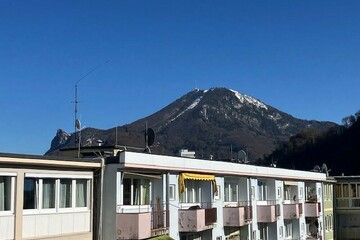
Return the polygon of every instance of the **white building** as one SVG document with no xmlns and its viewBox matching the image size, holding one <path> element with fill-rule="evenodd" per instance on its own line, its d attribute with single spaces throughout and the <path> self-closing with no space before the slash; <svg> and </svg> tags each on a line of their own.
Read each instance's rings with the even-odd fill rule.
<svg viewBox="0 0 360 240">
<path fill-rule="evenodd" d="M 233 239 L 263 240 L 272 239 L 324 239 L 325 233 L 323 211 L 323 185 L 326 181 L 326 174 L 265 167 L 217 161 L 202 160 L 123 151 L 112 157 L 106 159 L 104 182 L 103 210 L 102 215 L 103 223 L 102 233 L 103 239 L 151 239 L 161 235 L 167 235 L 169 239 L 183 240 L 192 239 L 218 240 Z"/>
<path fill-rule="evenodd" d="M 0 153 L 0 239 L 53 239 L 60 240 L 64 239 L 88 240 L 93 239 L 94 232 L 93 215 L 93 206 L 94 202 L 93 193 L 93 186 L 94 170 L 100 169 L 100 161 L 92 160 L 68 158 L 60 158 L 26 155 Z"/>
</svg>

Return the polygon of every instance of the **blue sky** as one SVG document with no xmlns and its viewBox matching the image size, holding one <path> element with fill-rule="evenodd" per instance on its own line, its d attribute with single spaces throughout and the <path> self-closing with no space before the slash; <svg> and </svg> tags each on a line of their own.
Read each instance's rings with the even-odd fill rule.
<svg viewBox="0 0 360 240">
<path fill-rule="evenodd" d="M 0 110 L 0 152 L 43 154 L 50 147 L 50 143 L 59 127 L 70 133 L 74 128 L 74 84 L 96 66 L 102 65 L 78 83 L 79 107 L 79 117 L 83 126 L 105 129 L 130 123 L 157 111 L 195 88 L 227 87 L 252 96 L 297 118 L 330 121 L 341 123 L 342 118 L 360 110 L 360 66 L 360 1 L 238 1 L 186 1 L 156 0 L 76 1 L 34 0 L 30 1 L 2 0 L 0 4 Z"/>
</svg>

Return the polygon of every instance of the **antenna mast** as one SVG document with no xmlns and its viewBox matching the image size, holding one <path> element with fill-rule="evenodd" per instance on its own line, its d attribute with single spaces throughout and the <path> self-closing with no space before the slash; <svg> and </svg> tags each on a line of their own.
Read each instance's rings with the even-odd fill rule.
<svg viewBox="0 0 360 240">
<path fill-rule="evenodd" d="M 75 98 L 74 103 L 75 107 L 74 111 L 75 119 L 74 124 L 75 130 L 74 128 L 75 138 L 75 146 L 77 142 L 78 144 L 79 150 L 78 155 L 78 159 L 79 157 L 80 151 L 81 141 L 80 137 L 81 133 L 79 133 L 79 138 L 77 132 L 80 131 L 81 131 L 81 127 L 80 122 L 78 119 L 77 112 L 78 114 L 78 102 L 79 104 L 78 97 L 78 83 L 83 79 L 105 64 L 106 64 L 110 61 L 107 61 L 97 66 L 89 71 L 83 76 L 75 82 Z"/>
</svg>

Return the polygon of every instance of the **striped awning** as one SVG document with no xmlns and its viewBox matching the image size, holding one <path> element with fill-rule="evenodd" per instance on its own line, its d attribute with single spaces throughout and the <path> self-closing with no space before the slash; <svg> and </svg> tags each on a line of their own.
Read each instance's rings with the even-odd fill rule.
<svg viewBox="0 0 360 240">
<path fill-rule="evenodd" d="M 214 192 L 217 192 L 217 187 L 215 177 L 214 175 L 206 174 L 187 173 L 181 173 L 179 176 L 178 180 L 179 188 L 179 195 L 181 195 L 185 190 L 185 180 L 192 180 L 207 181 L 211 181 L 213 186 Z"/>
</svg>

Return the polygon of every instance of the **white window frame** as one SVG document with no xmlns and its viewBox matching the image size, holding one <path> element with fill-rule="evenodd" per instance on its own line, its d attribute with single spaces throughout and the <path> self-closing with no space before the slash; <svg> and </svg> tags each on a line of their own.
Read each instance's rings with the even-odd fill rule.
<svg viewBox="0 0 360 240">
<path fill-rule="evenodd" d="M 239 202 L 239 183 L 237 181 L 231 180 L 225 180 L 224 186 L 225 184 L 224 191 L 225 195 L 224 197 L 224 201 L 230 203 L 232 202 L 235 203 Z M 236 195 L 236 199 L 232 199 L 233 195 L 232 194 L 232 187 L 235 187 Z M 226 197 L 228 201 L 225 201 L 225 199 Z M 226 190 L 226 186 L 228 186 L 228 187 Z M 227 190 L 229 191 L 226 191 Z"/>
<path fill-rule="evenodd" d="M 293 233 L 293 224 L 290 220 L 290 222 L 285 222 L 285 239 L 292 239 Z"/>
<path fill-rule="evenodd" d="M 31 178 L 38 179 L 37 186 L 37 194 L 36 199 L 37 205 L 35 209 L 23 209 L 24 216 L 25 215 L 55 213 L 76 212 L 80 212 L 89 211 L 91 207 L 91 198 L 92 194 L 91 190 L 92 180 L 93 179 L 92 175 L 86 174 L 88 175 L 84 175 L 68 174 L 70 175 L 62 174 L 38 173 L 25 173 L 24 182 L 26 178 Z M 42 203 L 43 199 L 43 179 L 55 179 L 55 208 L 44 208 Z M 60 208 L 60 179 L 71 179 L 71 188 L 72 192 L 71 199 L 71 207 L 65 208 Z M 76 179 L 86 179 L 86 207 L 76 207 Z"/>
<path fill-rule="evenodd" d="M 10 177 L 11 184 L 10 189 L 10 210 L 0 211 L 0 216 L 7 216 L 12 215 L 14 214 L 15 202 L 15 187 L 17 174 L 16 173 L 6 172 L 1 172 L 0 175 L 2 177 Z"/>
<path fill-rule="evenodd" d="M 169 187 L 169 200 L 174 201 L 175 199 L 175 184 L 170 184 Z"/>
<path fill-rule="evenodd" d="M 121 204 L 124 208 L 134 206 L 150 206 L 152 201 L 152 181 L 151 179 L 143 178 L 138 178 L 128 177 L 123 179 L 130 179 L 130 204 L 125 205 L 124 202 L 124 181 L 122 181 L 121 186 Z M 144 193 L 144 187 L 143 180 L 148 180 L 149 182 L 149 204 L 142 204 L 141 201 L 142 198 Z M 133 197 L 134 187 L 134 179 L 139 180 L 139 186 L 140 192 L 139 200 L 140 204 L 135 204 L 134 201 Z"/>
<path fill-rule="evenodd" d="M 185 206 L 191 206 L 195 204 L 201 204 L 202 202 L 202 192 L 201 181 L 197 180 L 187 180 L 192 182 L 191 186 L 189 186 L 193 189 L 190 189 L 192 193 L 192 200 L 188 202 L 188 198 L 189 184 L 185 184 L 185 190 L 180 197 L 180 203 L 181 203 Z M 195 184 L 196 186 L 196 182 L 198 186 L 197 187 L 192 184 Z M 195 200 L 198 199 L 198 201 Z"/>
</svg>

